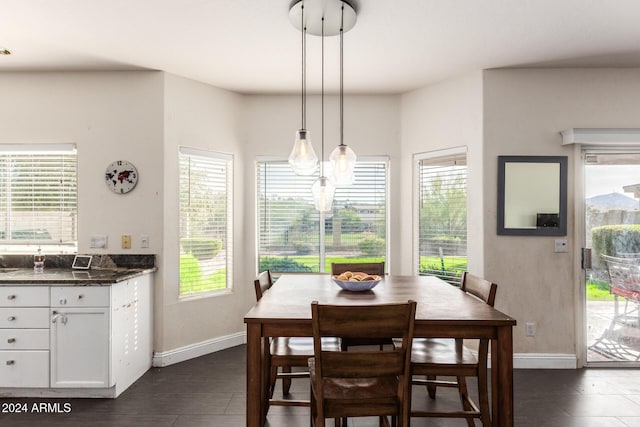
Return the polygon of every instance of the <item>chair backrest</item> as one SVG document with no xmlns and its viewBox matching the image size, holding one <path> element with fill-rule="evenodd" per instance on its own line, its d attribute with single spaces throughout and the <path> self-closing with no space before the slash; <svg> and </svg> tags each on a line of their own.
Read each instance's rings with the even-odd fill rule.
<svg viewBox="0 0 640 427">
<path fill-rule="evenodd" d="M 463 274 L 461 284 L 461 290 L 476 297 L 492 307 L 494 306 L 497 289 L 497 284 L 493 283 L 489 281 L 469 273 L 465 271 Z"/>
<path fill-rule="evenodd" d="M 384 276 L 385 272 L 385 262 L 371 262 L 369 263 L 332 263 L 331 265 L 332 275 L 338 275 L 343 273 L 347 271 L 356 272 L 363 272 L 370 275 L 375 275 Z"/>
<path fill-rule="evenodd" d="M 613 256 L 601 255 L 602 259 L 606 262 L 612 294 L 618 294 L 618 289 L 632 293 L 628 295 L 621 294 L 637 301 L 640 297 L 637 295 L 640 290 L 640 269 L 639 260 L 636 258 L 614 257 Z"/>
<path fill-rule="evenodd" d="M 266 271 L 261 272 L 254 281 L 254 285 L 256 297 L 256 300 L 259 301 L 262 297 L 263 293 L 273 285 L 272 278 L 269 270 L 264 270 Z"/>
<path fill-rule="evenodd" d="M 314 344 L 315 372 L 319 379 L 317 383 L 322 388 L 322 378 L 353 378 L 398 377 L 402 384 L 408 386 L 408 378 L 410 366 L 411 346 L 413 337 L 416 302 L 369 305 L 325 305 L 315 301 L 311 304 Z M 387 338 L 402 337 L 403 341 L 402 349 L 391 346 L 382 350 L 340 351 L 322 351 L 322 337 L 371 338 Z M 323 395 L 320 389 L 318 395 Z"/>
</svg>

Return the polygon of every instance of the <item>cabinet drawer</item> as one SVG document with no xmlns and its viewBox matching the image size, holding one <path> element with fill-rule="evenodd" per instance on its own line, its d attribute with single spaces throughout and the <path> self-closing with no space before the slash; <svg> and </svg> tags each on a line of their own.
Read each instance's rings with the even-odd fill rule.
<svg viewBox="0 0 640 427">
<path fill-rule="evenodd" d="M 0 307 L 49 307 L 49 287 L 19 286 L 9 286 L 11 287 L 0 286 Z"/>
<path fill-rule="evenodd" d="M 49 328 L 49 308 L 0 308 L 0 328 Z"/>
<path fill-rule="evenodd" d="M 0 351 L 0 387 L 49 387 L 49 351 Z"/>
<path fill-rule="evenodd" d="M 0 329 L 0 350 L 49 350 L 49 329 Z"/>
<path fill-rule="evenodd" d="M 110 304 L 110 286 L 98 287 L 88 287 L 78 286 L 74 287 L 70 286 L 68 287 L 55 287 L 51 288 L 51 307 L 108 307 Z"/>
</svg>

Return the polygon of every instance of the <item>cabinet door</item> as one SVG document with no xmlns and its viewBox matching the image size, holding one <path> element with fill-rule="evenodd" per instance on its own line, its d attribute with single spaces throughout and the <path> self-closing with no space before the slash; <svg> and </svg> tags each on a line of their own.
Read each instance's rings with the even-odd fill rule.
<svg viewBox="0 0 640 427">
<path fill-rule="evenodd" d="M 95 308 L 83 308 L 51 309 L 51 387 L 110 387 L 110 316 L 109 307 L 97 307 Z"/>
</svg>

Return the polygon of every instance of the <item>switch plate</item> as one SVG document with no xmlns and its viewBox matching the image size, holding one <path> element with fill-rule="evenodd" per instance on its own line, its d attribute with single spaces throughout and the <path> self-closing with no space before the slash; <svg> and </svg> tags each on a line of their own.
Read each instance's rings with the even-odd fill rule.
<svg viewBox="0 0 640 427">
<path fill-rule="evenodd" d="M 564 253 L 568 252 L 568 241 L 565 239 L 556 239 L 554 242 L 554 252 L 559 253 Z"/>
<path fill-rule="evenodd" d="M 528 336 L 532 337 L 535 336 L 536 332 L 536 324 L 532 322 L 527 322 L 525 325 L 525 335 Z"/>
<path fill-rule="evenodd" d="M 105 235 L 91 235 L 90 238 L 90 243 L 89 247 L 92 248 L 107 248 L 108 241 L 108 237 Z"/>
<path fill-rule="evenodd" d="M 121 245 L 122 249 L 130 249 L 131 247 L 131 235 L 122 235 L 121 240 Z"/>
<path fill-rule="evenodd" d="M 148 248 L 149 246 L 149 236 L 147 235 L 141 235 L 140 238 L 140 247 L 143 248 Z"/>
</svg>

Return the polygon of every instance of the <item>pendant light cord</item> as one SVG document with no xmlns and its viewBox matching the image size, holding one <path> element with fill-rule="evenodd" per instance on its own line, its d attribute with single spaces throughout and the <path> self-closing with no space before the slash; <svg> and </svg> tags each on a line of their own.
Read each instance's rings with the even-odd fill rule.
<svg viewBox="0 0 640 427">
<path fill-rule="evenodd" d="M 301 42 L 302 50 L 301 56 L 302 62 L 302 67 L 301 98 L 302 106 L 301 110 L 302 118 L 302 125 L 301 129 L 306 129 L 306 29 L 304 21 L 304 0 L 301 5 L 301 22 L 302 44 Z"/>
<path fill-rule="evenodd" d="M 321 22 L 321 71 L 321 124 L 322 122 L 321 129 L 321 151 L 320 174 L 322 178 L 324 175 L 323 163 L 324 161 L 324 15 Z"/>
<path fill-rule="evenodd" d="M 340 38 L 340 146 L 344 146 L 343 137 L 344 109 L 343 104 L 344 104 L 343 81 L 343 39 L 344 17 L 344 1 L 342 2 L 341 13 Z"/>
</svg>

